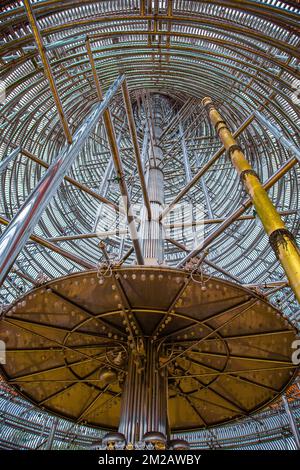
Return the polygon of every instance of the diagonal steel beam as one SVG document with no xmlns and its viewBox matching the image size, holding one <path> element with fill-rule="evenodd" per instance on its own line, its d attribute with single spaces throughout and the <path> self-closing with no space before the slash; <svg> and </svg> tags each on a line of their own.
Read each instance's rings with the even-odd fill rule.
<svg viewBox="0 0 300 470">
<path fill-rule="evenodd" d="M 64 180 L 71 184 L 80 190 L 88 194 L 94 198 L 105 204 L 109 205 L 111 207 L 116 211 L 121 212 L 119 206 L 105 197 L 89 188 L 85 185 L 74 179 L 68 176 L 64 176 Z M 44 161 L 25 149 L 21 148 L 20 153 L 33 161 L 38 164 L 48 169 L 50 164 Z"/>
<path fill-rule="evenodd" d="M 225 218 L 208 218 L 206 219 L 193 220 L 190 222 L 186 222 L 184 223 L 184 227 L 198 226 L 205 225 L 220 224 L 226 220 Z M 171 224 L 164 224 L 165 229 L 176 228 L 181 228 L 182 226 L 182 222 L 178 221 L 180 222 L 174 222 Z M 279 215 L 287 216 L 288 215 L 294 215 L 298 213 L 298 211 L 296 210 L 287 210 L 285 211 L 278 211 Z M 245 215 L 237 218 L 237 220 L 252 220 L 256 219 L 256 215 L 252 215 L 248 214 L 250 215 Z"/>
<path fill-rule="evenodd" d="M 19 146 L 12 142 L 8 142 L 10 146 L 14 147 L 14 151 L 13 151 L 0 162 L 0 173 L 5 169 L 11 160 L 18 156 L 19 153 L 26 157 L 45 168 L 49 168 L 50 164 L 39 158 L 24 148 Z M 64 180 L 71 184 L 80 190 L 88 194 L 101 202 L 110 206 L 118 212 L 122 213 L 122 209 L 116 204 L 105 197 L 101 195 L 103 191 L 96 192 L 85 185 L 74 179 L 68 176 L 64 176 Z M 3 140 L 6 141 L 6 139 Z"/>
<path fill-rule="evenodd" d="M 148 215 L 148 219 L 151 220 L 151 208 L 145 179 L 143 166 L 138 140 L 131 102 L 130 96 L 127 84 L 125 79 L 122 85 L 122 90 L 123 96 L 129 128 L 133 145 L 134 153 L 142 190 L 144 202 Z"/>
<path fill-rule="evenodd" d="M 133 252 L 134 250 L 133 246 L 132 248 L 131 246 L 121 259 L 117 262 L 116 266 L 118 266 L 118 267 L 122 265 L 130 256 Z"/>
<path fill-rule="evenodd" d="M 206 249 L 217 237 L 223 233 L 225 229 L 238 219 L 247 209 L 251 207 L 252 203 L 250 196 L 239 208 L 219 225 L 217 229 L 212 232 L 204 241 L 204 242 L 193 250 L 182 260 L 178 263 L 177 267 L 181 267 L 188 261 L 192 258 L 196 256 L 202 251 Z M 288 160 L 265 182 L 262 186 L 266 191 L 270 189 L 281 178 L 292 168 L 298 163 L 298 159 L 294 157 Z"/>
<path fill-rule="evenodd" d="M 189 182 L 178 194 L 170 204 L 165 208 L 161 214 L 161 219 L 163 219 L 172 209 L 190 190 L 208 170 L 221 156 L 225 152 L 225 148 L 223 145 L 213 156 L 194 176 Z M 239 136 L 247 127 L 250 123 L 251 124 L 255 117 L 253 112 L 242 124 L 237 130 L 234 134 L 235 137 Z"/>
<path fill-rule="evenodd" d="M 3 159 L 1 160 L 0 165 L 0 173 L 1 173 L 6 169 L 12 159 L 13 160 L 20 152 L 21 148 L 19 147 L 18 147 L 14 150 L 8 155 Z"/>
<path fill-rule="evenodd" d="M 280 128 L 273 123 L 268 120 L 266 116 L 258 111 L 255 111 L 255 116 L 265 128 L 269 130 L 272 135 L 283 145 L 283 147 L 294 154 L 300 163 L 300 149 L 295 143 L 285 136 L 285 135 L 281 128 Z"/>
<path fill-rule="evenodd" d="M 164 210 L 161 214 L 161 219 L 163 219 L 172 209 L 190 190 L 216 161 L 217 161 L 226 150 L 224 144 L 213 156 L 194 176 L 190 181 L 179 193 L 175 198 Z M 233 134 L 234 138 L 238 137 L 253 121 L 255 118 L 255 109 L 250 115 Z M 260 105 L 258 109 L 261 110 L 268 105 L 273 96 L 273 93 L 267 97 L 264 102 Z"/>
<path fill-rule="evenodd" d="M 227 276 L 239 284 L 243 284 L 242 283 L 239 278 L 233 275 L 229 272 L 211 261 L 204 259 L 203 262 L 207 265 L 211 267 L 215 270 L 218 271 Z M 189 252 L 189 249 L 184 245 L 171 238 L 166 239 L 166 240 L 183 251 L 188 252 Z"/>
<path fill-rule="evenodd" d="M 79 129 L 76 132 L 72 144 L 65 146 L 60 153 L 55 161 L 51 164 L 49 168 L 13 219 L 0 239 L 0 286 L 4 281 L 9 270 L 30 236 L 35 226 L 39 220 L 44 210 L 56 192 L 65 175 L 80 152 L 93 129 L 106 110 L 111 100 L 122 83 L 125 77 L 121 75 L 109 89 L 101 103 L 97 103 Z"/>
<path fill-rule="evenodd" d="M 104 123 L 109 144 L 118 181 L 125 209 L 129 230 L 136 255 L 137 261 L 140 265 L 144 265 L 144 260 L 140 244 L 132 207 L 126 182 L 122 163 L 119 152 L 117 141 L 109 107 L 106 107 L 103 114 Z M 102 89 L 97 73 L 89 39 L 87 36 L 86 42 L 86 46 L 89 59 L 90 62 L 99 101 L 102 102 L 103 98 Z M 120 86 L 124 82 L 124 75 Z"/>
<path fill-rule="evenodd" d="M 70 252 L 43 238 L 39 236 L 32 234 L 28 239 L 32 241 L 54 252 L 55 252 L 81 266 L 87 269 L 91 269 L 95 270 L 97 268 L 95 264 L 93 264 L 82 258 Z M 2 216 L 0 216 L 0 224 L 9 225 L 10 221 Z M 18 271 L 18 275 L 24 276 L 24 274 L 21 275 Z M 0 259 L 1 261 L 1 254 Z"/>
<path fill-rule="evenodd" d="M 59 116 L 68 144 L 72 144 L 72 136 L 68 124 L 59 95 L 57 89 L 55 81 L 47 55 L 43 41 L 37 22 L 36 18 L 31 5 L 30 0 L 24 0 L 24 4 L 27 14 L 28 18 L 38 49 L 43 65 L 45 74 L 48 80 L 49 84 L 55 103 Z"/>
<path fill-rule="evenodd" d="M 252 167 L 238 143 L 233 137 L 221 114 L 219 113 L 210 97 L 206 97 L 201 101 L 206 110 L 210 121 L 214 126 L 219 138 L 222 142 L 228 152 L 232 164 L 241 180 L 246 191 L 249 195 L 265 231 L 269 238 L 269 242 L 278 260 L 281 264 L 287 276 L 297 299 L 300 303 L 300 251 L 297 245 L 295 237 L 287 228 L 267 194 L 260 181 L 259 177 Z"/>
</svg>

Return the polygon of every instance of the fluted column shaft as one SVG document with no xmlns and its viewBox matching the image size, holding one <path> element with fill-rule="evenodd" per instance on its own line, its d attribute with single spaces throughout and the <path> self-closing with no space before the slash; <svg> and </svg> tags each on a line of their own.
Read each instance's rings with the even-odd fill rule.
<svg viewBox="0 0 300 470">
<path fill-rule="evenodd" d="M 128 366 L 128 372 L 122 397 L 121 414 L 119 429 L 120 433 L 124 434 L 128 443 L 133 443 L 142 440 L 145 433 L 153 431 L 160 432 L 166 435 L 167 431 L 167 376 L 165 370 L 158 370 L 158 355 L 156 347 L 149 338 L 144 338 L 144 350 L 139 356 L 131 351 Z"/>
<path fill-rule="evenodd" d="M 162 124 L 163 112 L 160 100 L 155 98 L 152 100 L 153 106 L 153 125 L 150 130 L 152 136 L 151 143 L 148 148 L 149 154 L 147 172 L 147 188 L 151 209 L 151 219 L 148 218 L 146 208 L 143 208 L 141 214 L 141 239 L 143 251 L 144 261 L 146 265 L 158 265 L 163 263 L 164 255 L 164 230 L 160 218 L 163 209 L 164 199 L 164 178 L 163 171 L 160 165 L 163 158 L 163 152 L 159 142 L 162 131 Z"/>
</svg>

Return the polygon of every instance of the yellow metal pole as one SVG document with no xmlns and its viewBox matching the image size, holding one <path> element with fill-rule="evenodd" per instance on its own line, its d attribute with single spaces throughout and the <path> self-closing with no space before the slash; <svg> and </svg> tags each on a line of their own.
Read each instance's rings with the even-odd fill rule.
<svg viewBox="0 0 300 470">
<path fill-rule="evenodd" d="M 211 98 L 207 97 L 202 100 L 203 107 L 205 107 L 211 122 L 214 126 L 219 137 L 228 153 L 233 165 L 240 177 L 242 182 L 252 201 L 258 215 L 269 238 L 270 243 L 277 257 L 284 269 L 288 278 L 290 286 L 293 290 L 298 301 L 300 304 L 300 252 L 297 246 L 293 235 L 286 227 L 276 209 L 273 205 L 261 183 L 258 176 L 247 160 L 241 148 L 233 137 L 224 120 L 214 106 Z"/>
<path fill-rule="evenodd" d="M 72 136 L 68 125 L 60 98 L 58 93 L 55 81 L 47 55 L 45 49 L 40 31 L 31 5 L 30 0 L 24 0 L 24 5 L 26 9 L 27 15 L 35 40 L 43 65 L 45 74 L 48 80 L 51 91 L 54 99 L 61 123 L 63 127 L 66 138 L 69 144 L 73 143 L 72 142 Z"/>
</svg>

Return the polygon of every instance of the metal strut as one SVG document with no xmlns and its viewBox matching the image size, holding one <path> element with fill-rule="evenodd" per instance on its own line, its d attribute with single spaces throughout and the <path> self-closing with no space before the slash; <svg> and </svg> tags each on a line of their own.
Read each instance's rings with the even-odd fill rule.
<svg viewBox="0 0 300 470">
<path fill-rule="evenodd" d="M 109 107 L 104 110 L 103 116 L 107 137 L 116 173 L 118 182 L 124 205 L 130 234 L 134 248 L 138 264 L 142 265 L 144 264 L 144 260 L 141 249 L 132 206 L 125 178 L 122 162 L 120 157 L 119 150 Z M 99 101 L 103 100 L 102 88 L 98 77 L 92 52 L 89 38 L 86 38 L 86 44 L 87 50 L 92 70 L 97 92 L 97 94 Z M 125 80 L 122 80 L 122 84 Z"/>
<path fill-rule="evenodd" d="M 44 210 L 56 192 L 65 175 L 82 149 L 87 139 L 108 106 L 113 97 L 125 78 L 124 76 L 120 76 L 108 90 L 102 102 L 94 106 L 91 112 L 74 135 L 72 144 L 66 145 L 56 159 L 49 168 L 13 219 L 0 239 L 0 286 L 4 281 L 6 276 L 12 265 L 32 233 Z"/>
<path fill-rule="evenodd" d="M 284 269 L 298 301 L 300 304 L 300 253 L 293 235 L 287 229 L 276 209 L 273 205 L 261 183 L 258 176 L 253 170 L 246 158 L 241 148 L 237 143 L 218 111 L 216 109 L 211 99 L 207 97 L 202 102 L 207 111 L 209 117 L 216 130 L 219 137 L 228 153 L 232 163 L 240 177 L 243 184 L 251 199 L 259 217 L 268 236 L 271 245 L 277 257 Z"/>
</svg>

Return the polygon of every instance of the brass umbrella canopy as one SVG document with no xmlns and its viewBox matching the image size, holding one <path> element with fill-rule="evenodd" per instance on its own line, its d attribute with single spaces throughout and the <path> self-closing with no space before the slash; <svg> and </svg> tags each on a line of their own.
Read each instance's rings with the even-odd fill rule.
<svg viewBox="0 0 300 470">
<path fill-rule="evenodd" d="M 141 441 L 148 433 L 156 446 L 172 431 L 189 430 L 212 426 L 249 415 L 276 399 L 293 379 L 297 368 L 292 362 L 292 345 L 296 332 L 293 326 L 282 317 L 281 313 L 251 291 L 229 282 L 187 271 L 164 267 L 134 266 L 101 271 L 87 271 L 48 282 L 21 298 L 6 314 L 0 325 L 1 336 L 6 341 L 8 359 L 2 370 L 8 382 L 37 405 L 64 417 L 119 432 L 108 434 L 108 444 L 116 443 L 123 434 L 128 444 Z"/>
</svg>

